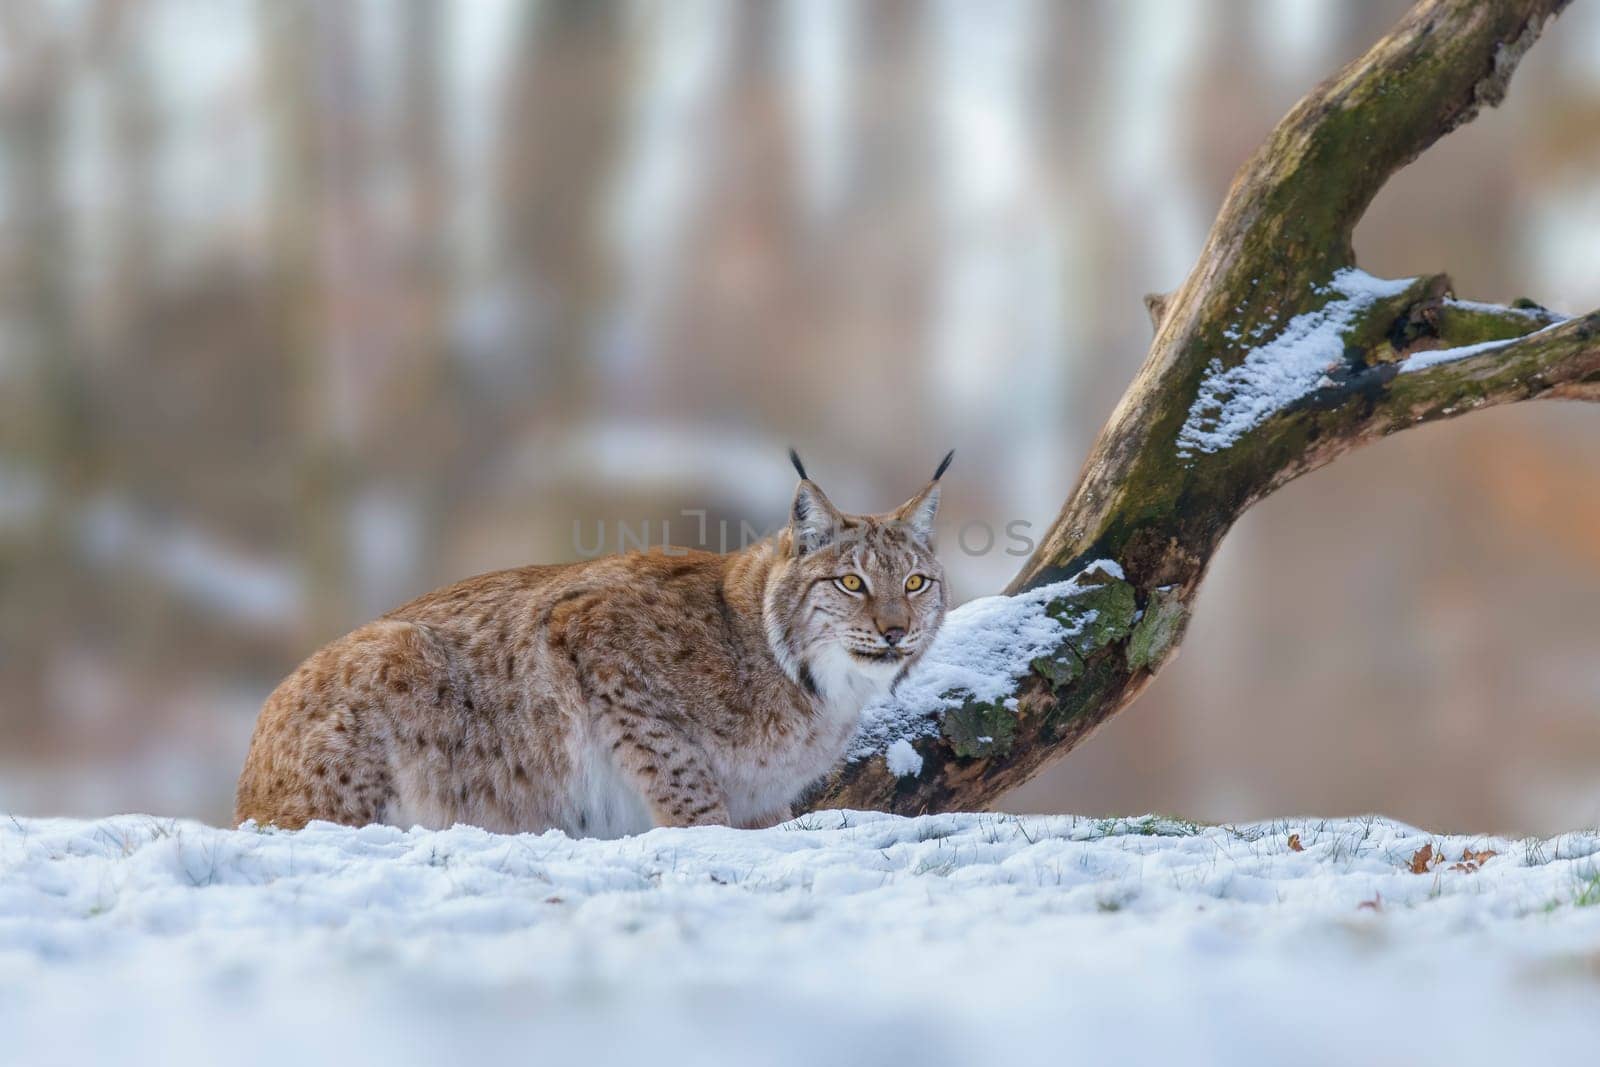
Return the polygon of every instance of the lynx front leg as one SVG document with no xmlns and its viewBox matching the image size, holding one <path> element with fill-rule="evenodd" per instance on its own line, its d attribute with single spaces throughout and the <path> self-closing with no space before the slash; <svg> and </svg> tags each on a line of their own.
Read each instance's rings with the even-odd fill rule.
<svg viewBox="0 0 1600 1067">
<path fill-rule="evenodd" d="M 656 826 L 728 825 L 730 821 L 726 801 L 701 750 L 670 723 L 642 711 L 601 699 L 600 734 L 619 770 L 647 802 Z"/>
</svg>

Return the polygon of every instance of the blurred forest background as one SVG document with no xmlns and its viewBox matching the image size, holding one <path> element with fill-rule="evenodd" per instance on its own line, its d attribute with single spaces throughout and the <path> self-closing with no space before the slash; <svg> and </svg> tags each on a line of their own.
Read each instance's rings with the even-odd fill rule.
<svg viewBox="0 0 1600 1067">
<path fill-rule="evenodd" d="M 433 3 L 426 0 L 0 0 L 0 811 L 70 814 L 139 810 L 224 821 L 256 709 L 275 683 L 317 644 L 429 588 L 489 568 L 574 558 L 573 525 L 670 520 L 677 543 L 696 541 L 686 507 L 767 528 L 782 519 L 794 483 L 783 450 L 792 441 L 840 505 L 866 511 L 900 501 L 956 446 L 942 526 L 958 600 L 999 589 L 1020 561 L 960 553 L 953 534 L 967 521 L 1049 523 L 1150 339 L 1141 295 L 1182 281 L 1235 170 L 1297 97 L 1375 40 L 1406 8 L 1405 0 L 950 0 L 698 0 Z M 1556 831 L 1600 819 L 1600 414 L 1555 403 L 1517 407 L 1403 435 L 1291 486 L 1246 517 L 1214 567 L 1182 655 L 1127 714 L 1009 801 L 1012 809 L 1176 813 L 1207 820 L 1376 810 L 1444 830 Z M 1570 313 L 1600 306 L 1600 2 L 1574 3 L 1520 68 L 1507 103 L 1446 140 L 1384 190 L 1356 239 L 1365 268 L 1388 277 L 1448 269 L 1467 298 L 1531 297 Z"/>
</svg>

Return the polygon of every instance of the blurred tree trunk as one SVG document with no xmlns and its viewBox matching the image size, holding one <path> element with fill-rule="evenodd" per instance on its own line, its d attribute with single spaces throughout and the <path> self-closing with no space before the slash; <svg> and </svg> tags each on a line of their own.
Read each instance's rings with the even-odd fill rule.
<svg viewBox="0 0 1600 1067">
<path fill-rule="evenodd" d="M 633 48 L 626 6 L 580 0 L 550 0 L 522 8 L 515 47 L 519 56 L 506 90 L 504 146 L 498 169 L 499 202 L 509 206 L 501 229 L 506 272 L 520 287 L 514 297 L 532 311 L 542 396 L 559 397 L 566 411 L 581 404 L 613 267 L 605 226 L 612 199 L 605 193 L 628 128 Z"/>
<path fill-rule="evenodd" d="M 407 0 L 401 12 L 401 91 L 403 122 L 400 134 L 400 155 L 407 170 L 409 206 L 403 243 L 402 303 L 409 324 L 401 343 L 410 349 L 404 361 L 411 375 L 411 387 L 400 412 L 408 431 L 394 436 L 409 443 L 404 449 L 407 467 L 420 488 L 418 557 L 424 561 L 440 560 L 450 515 L 453 466 L 459 450 L 449 427 L 462 423 L 450 362 L 450 316 L 453 299 L 449 198 L 451 176 L 444 144 L 445 56 L 449 49 L 447 9 L 433 0 Z"/>
<path fill-rule="evenodd" d="M 9 616 L 32 631 L 61 632 L 73 597 L 55 583 L 58 576 L 75 574 L 73 517 L 91 483 L 96 450 L 88 384 L 76 345 L 68 257 L 71 246 L 62 162 L 68 89 L 73 72 L 70 44 L 47 6 L 0 3 L 0 32 L 9 55 L 0 70 L 0 143 L 5 146 L 2 188 L 9 199 L 0 221 L 6 244 L 0 251 L 0 275 L 11 280 L 8 293 L 0 291 L 0 317 L 6 319 L 22 370 L 20 396 L 6 398 L 0 444 L 40 489 L 40 511 L 11 558 L 0 557 L 0 583 L 7 596 L 39 608 L 27 618 Z M 45 665 L 0 653 L 0 670 L 18 671 L 12 691 L 30 708 L 44 707 Z M 13 726 L 31 734 L 48 728 L 48 719 L 30 714 Z M 27 633 L 0 633 L 0 644 L 9 649 L 29 648 Z"/>
<path fill-rule="evenodd" d="M 336 425 L 338 396 L 329 386 L 330 339 L 323 248 L 327 193 L 320 179 L 325 165 L 319 89 L 330 68 L 342 60 L 324 31 L 323 18 L 350 18 L 349 10 L 319 11 L 315 0 L 261 0 L 259 11 L 266 106 L 271 117 L 269 202 L 273 293 L 291 385 L 291 417 L 295 420 L 297 544 L 306 601 L 304 623 L 309 637 L 317 643 L 342 629 L 345 577 L 347 573 L 345 449 Z"/>
<path fill-rule="evenodd" d="M 102 49 L 109 58 L 111 133 L 117 173 L 116 206 L 110 243 L 111 266 L 108 273 L 107 290 L 111 306 L 105 320 L 113 345 L 129 363 L 137 363 L 148 354 L 151 258 L 156 248 L 157 201 L 152 162 L 157 149 L 158 118 L 152 93 L 151 73 L 139 29 L 138 10 L 127 0 L 111 0 L 101 6 Z"/>
<path fill-rule="evenodd" d="M 0 29 L 11 53 L 0 90 L 0 132 L 8 149 L 5 187 L 9 193 L 10 247 L 5 250 L 15 285 L 4 312 L 17 323 L 37 400 L 16 413 L 22 420 L 7 429 L 12 443 L 69 497 L 83 485 L 93 429 L 88 413 L 88 394 L 73 337 L 68 257 L 71 246 L 62 161 L 67 92 L 72 70 L 69 43 L 59 35 L 50 12 L 37 6 L 0 5 Z"/>
<path fill-rule="evenodd" d="M 898 777 L 882 755 L 847 763 L 811 803 L 915 812 L 985 805 L 1085 739 L 1095 727 L 1136 698 L 1182 641 L 1193 600 L 1219 541 L 1245 509 L 1289 481 L 1387 433 L 1499 404 L 1541 397 L 1600 401 L 1600 311 L 1566 321 L 1534 305 L 1501 307 L 1456 301 L 1443 274 L 1383 285 L 1342 273 L 1354 267 L 1353 230 L 1388 177 L 1451 131 L 1502 100 L 1517 64 L 1566 0 L 1421 0 L 1387 37 L 1300 102 L 1238 173 L 1193 273 L 1161 308 L 1149 357 L 1098 438 L 1073 495 L 1007 593 L 1052 587 L 1048 612 L 1065 625 L 1058 649 L 1035 660 L 1006 699 L 982 700 L 970 695 L 942 715 L 937 736 L 915 739 L 921 769 Z M 1332 352 L 1306 352 L 1306 333 L 1331 330 Z"/>
</svg>

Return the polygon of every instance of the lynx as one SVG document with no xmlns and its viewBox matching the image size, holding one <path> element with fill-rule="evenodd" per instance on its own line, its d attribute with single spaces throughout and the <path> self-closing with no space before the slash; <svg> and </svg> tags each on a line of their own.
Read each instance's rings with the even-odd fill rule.
<svg viewBox="0 0 1600 1067">
<path fill-rule="evenodd" d="M 901 679 L 932 642 L 947 608 L 944 572 L 935 556 L 933 526 L 948 454 L 923 490 L 886 515 L 845 515 L 836 509 L 790 451 L 799 479 L 787 527 L 737 553 L 639 552 L 567 565 L 527 567 L 482 575 L 424 596 L 318 650 L 272 692 L 259 717 L 238 787 L 236 818 L 295 829 L 313 820 L 440 828 L 463 822 L 502 832 L 561 830 L 573 836 L 616 837 L 660 826 L 717 824 L 759 828 L 790 818 L 793 801 L 840 758 L 865 706 Z"/>
</svg>

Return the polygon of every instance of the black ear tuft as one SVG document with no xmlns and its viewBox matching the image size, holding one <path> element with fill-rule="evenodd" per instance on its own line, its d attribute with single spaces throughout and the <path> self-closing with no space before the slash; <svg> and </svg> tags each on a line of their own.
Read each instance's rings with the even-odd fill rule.
<svg viewBox="0 0 1600 1067">
<path fill-rule="evenodd" d="M 940 463 L 931 481 L 937 482 L 947 470 L 952 462 L 955 450 L 951 449 L 946 455 Z"/>
<path fill-rule="evenodd" d="M 801 460 L 796 450 L 792 447 L 790 447 L 788 454 L 792 464 L 802 480 L 808 480 L 808 476 Z"/>
</svg>

